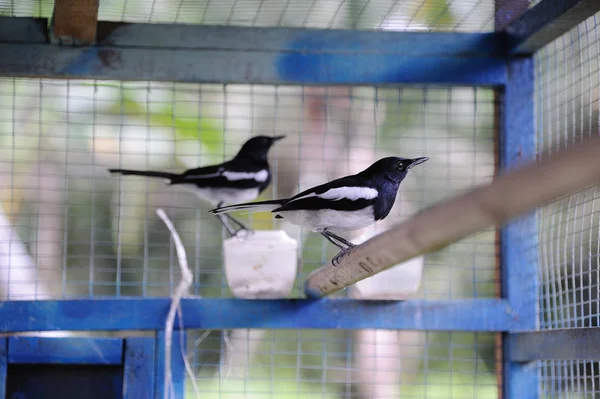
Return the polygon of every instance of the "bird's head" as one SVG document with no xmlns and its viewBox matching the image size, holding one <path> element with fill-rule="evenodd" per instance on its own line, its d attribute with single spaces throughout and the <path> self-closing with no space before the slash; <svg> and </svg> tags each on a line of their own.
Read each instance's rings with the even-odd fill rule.
<svg viewBox="0 0 600 399">
<path fill-rule="evenodd" d="M 275 142 L 284 138 L 286 136 L 255 136 L 244 143 L 244 144 L 238 153 L 236 157 L 248 158 L 257 160 L 262 161 L 266 161 L 268 151 Z"/>
<path fill-rule="evenodd" d="M 411 158 L 391 157 L 387 157 L 379 160 L 366 169 L 363 173 L 384 177 L 395 183 L 400 183 L 406 176 L 409 170 L 415 166 L 425 162 L 430 158 L 426 157 L 422 157 L 410 159 Z"/>
</svg>

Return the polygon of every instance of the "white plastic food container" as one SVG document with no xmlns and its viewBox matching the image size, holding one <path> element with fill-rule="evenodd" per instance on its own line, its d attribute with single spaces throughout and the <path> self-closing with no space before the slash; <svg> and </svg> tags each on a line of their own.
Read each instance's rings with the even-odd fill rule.
<svg viewBox="0 0 600 399">
<path fill-rule="evenodd" d="M 353 296 L 366 299 L 394 299 L 399 300 L 408 298 L 412 296 L 418 291 L 421 281 L 423 272 L 424 256 L 419 256 L 391 267 L 375 275 L 356 283 L 353 288 Z M 353 240 L 354 243 L 359 244 L 378 234 L 377 232 L 373 231 L 362 235 L 358 238 Z"/>
<path fill-rule="evenodd" d="M 293 288 L 297 272 L 297 241 L 288 236 L 283 230 L 257 230 L 252 234 L 242 237 L 232 237 L 225 240 L 223 244 L 224 252 L 224 268 L 227 282 L 235 297 L 246 299 L 267 299 L 286 298 Z"/>
</svg>

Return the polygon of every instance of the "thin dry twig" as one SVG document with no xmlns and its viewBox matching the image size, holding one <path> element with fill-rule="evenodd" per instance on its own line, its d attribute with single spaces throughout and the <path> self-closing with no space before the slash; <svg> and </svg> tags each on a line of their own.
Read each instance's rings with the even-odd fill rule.
<svg viewBox="0 0 600 399">
<path fill-rule="evenodd" d="M 163 210 L 160 208 L 155 211 L 168 228 L 170 232 L 174 242 L 182 276 L 180 281 L 172 297 L 171 304 L 165 324 L 165 363 L 164 367 L 165 371 L 165 381 L 163 395 L 164 399 L 168 399 L 174 396 L 174 390 L 171 366 L 172 351 L 173 329 L 176 315 L 179 314 L 179 322 L 181 334 L 179 338 L 183 340 L 183 318 L 180 306 L 181 300 L 187 293 L 193 282 L 193 275 L 188 265 L 186 252 L 179 235 L 169 218 Z M 199 390 L 196 384 L 192 368 L 186 356 L 182 353 L 183 360 L 187 371 L 190 376 L 196 395 L 199 396 Z M 182 349 L 184 343 L 182 341 Z"/>
</svg>

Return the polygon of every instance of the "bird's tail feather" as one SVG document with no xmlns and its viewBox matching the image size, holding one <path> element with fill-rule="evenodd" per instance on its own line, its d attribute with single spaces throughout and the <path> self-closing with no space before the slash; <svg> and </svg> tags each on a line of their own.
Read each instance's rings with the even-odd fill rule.
<svg viewBox="0 0 600 399">
<path fill-rule="evenodd" d="M 110 174 L 132 175 L 137 176 L 156 177 L 171 180 L 177 178 L 178 174 L 165 172 L 155 171 L 142 171 L 138 170 L 118 169 L 109 169 Z"/>
<path fill-rule="evenodd" d="M 237 204 L 217 208 L 209 211 L 212 214 L 216 215 L 241 210 L 246 210 L 252 212 L 267 211 L 271 211 L 281 206 L 287 199 L 281 199 L 275 200 Z"/>
</svg>

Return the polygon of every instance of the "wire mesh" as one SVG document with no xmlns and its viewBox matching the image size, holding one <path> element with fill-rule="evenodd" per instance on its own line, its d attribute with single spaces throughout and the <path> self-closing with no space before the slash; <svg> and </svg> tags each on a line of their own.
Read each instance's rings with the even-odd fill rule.
<svg viewBox="0 0 600 399">
<path fill-rule="evenodd" d="M 490 399 L 498 397 L 495 367 L 493 334 L 404 332 L 379 330 L 343 331 L 326 331 L 320 330 L 300 331 L 233 330 L 224 341 L 221 331 L 205 332 L 197 331 L 191 332 L 190 343 L 196 342 L 196 349 L 189 355 L 200 391 L 200 397 L 211 398 L 268 397 L 273 398 L 308 398 L 312 397 L 335 398 L 469 398 Z M 188 382 L 189 395 L 194 394 Z"/>
<path fill-rule="evenodd" d="M 173 189 L 160 180 L 108 175 L 108 167 L 176 171 L 220 162 L 233 156 L 245 140 L 254 135 L 287 135 L 269 154 L 275 180 L 260 199 L 287 196 L 330 179 L 361 170 L 377 159 L 389 155 L 430 157 L 430 161 L 404 180 L 395 208 L 379 228 L 384 229 L 433 204 L 491 179 L 495 171 L 496 99 L 492 89 L 435 87 L 374 88 L 207 85 L 146 82 L 115 82 L 0 78 L 0 107 L 6 111 L 0 118 L 0 209 L 10 230 L 8 250 L 0 264 L 0 295 L 1 299 L 170 296 L 179 279 L 179 267 L 168 231 L 153 211 L 160 206 L 167 211 L 183 240 L 194 276 L 192 294 L 208 297 L 232 297 L 223 268 L 222 241 L 227 235 L 217 220 L 206 212 L 211 207 L 187 191 Z M 497 339 L 494 334 L 416 332 L 412 331 L 269 331 L 259 330 L 201 331 L 188 331 L 189 355 L 202 397 L 357 397 L 382 398 L 498 397 Z M 492 31 L 494 23 L 494 6 L 491 0 L 332 1 L 276 2 L 107 1 L 102 0 L 99 20 L 262 26 L 408 30 Z M 423 278 L 414 298 L 443 299 L 496 297 L 497 232 L 488 229 L 425 257 Z M 256 229 L 281 228 L 298 240 L 300 265 L 292 297 L 300 297 L 305 276 L 330 259 L 337 252 L 321 237 L 272 218 L 268 213 L 240 217 Z M 51 17 L 52 2 L 38 1 L 11 2 L 0 0 L 0 15 Z M 354 240 L 371 229 L 345 234 Z M 337 295 L 359 295 L 352 290 Z M 188 380 L 187 391 L 194 396 Z"/>
<path fill-rule="evenodd" d="M 275 177 L 272 184 L 259 198 L 287 197 L 316 184 L 359 171 L 383 156 L 430 156 L 430 161 L 421 168 L 415 168 L 402 184 L 396 204 L 389 217 L 377 224 L 378 232 L 443 199 L 490 179 L 494 172 L 494 97 L 491 89 L 459 88 L 339 88 L 200 85 L 152 83 L 121 83 L 27 79 L 1 79 L 0 84 L 0 106 L 7 111 L 0 119 L 1 204 L 28 252 L 23 255 L 34 265 L 35 285 L 22 292 L 13 288 L 8 300 L 50 290 L 53 297 L 146 296 L 169 296 L 179 280 L 179 267 L 168 232 L 154 212 L 160 206 L 168 212 L 183 239 L 195 277 L 194 294 L 210 297 L 231 297 L 222 265 L 222 240 L 227 237 L 218 220 L 206 212 L 213 207 L 191 193 L 168 186 L 160 179 L 110 175 L 107 168 L 178 171 L 231 159 L 246 139 L 256 135 L 287 135 L 269 153 Z M 495 232 L 489 229 L 425 257 L 425 272 L 418 296 L 430 299 L 495 297 Z M 273 218 L 268 212 L 236 216 L 256 229 L 282 228 L 299 242 L 300 268 L 292 296 L 302 296 L 302 284 L 306 274 L 330 260 L 337 250 L 322 237 Z M 373 230 L 369 228 L 343 235 L 352 240 Z"/>
<path fill-rule="evenodd" d="M 598 326 L 598 282 L 599 252 L 598 248 L 599 192 L 595 186 L 569 197 L 564 198 L 543 208 L 540 213 L 541 269 L 542 290 L 541 295 L 541 325 L 544 329 Z M 598 67 L 600 40 L 599 41 L 598 13 L 536 54 L 536 66 L 538 121 L 538 137 L 539 149 L 551 152 L 571 145 L 584 136 L 599 135 L 599 76 Z"/>
<path fill-rule="evenodd" d="M 599 327 L 599 311 L 598 305 L 599 297 L 598 273 L 600 269 L 599 226 L 600 193 L 597 186 L 559 200 L 542 208 L 539 212 L 540 266 L 539 270 L 540 286 L 540 328 L 545 329 L 588 327 Z M 554 151 L 566 148 L 577 142 L 580 138 L 599 134 L 599 103 L 600 12 L 536 53 L 536 101 L 539 151 Z M 546 361 L 540 363 L 542 397 L 555 398 L 590 398 L 599 396 L 600 373 L 597 362 L 571 361 Z"/>
<path fill-rule="evenodd" d="M 409 30 L 479 32 L 494 31 L 494 0 L 308 0 L 298 1 L 252 0 L 248 1 L 226 0 L 217 1 L 203 0 L 100 0 L 99 19 L 103 20 L 146 23 L 173 23 L 267 27 L 287 27 L 369 29 L 379 29 L 401 31 Z M 54 1 L 48 0 L 0 0 L 0 15 L 17 16 L 50 17 Z M 521 11 L 519 2 L 506 0 L 497 2 L 504 15 L 518 15 L 516 10 Z"/>
<path fill-rule="evenodd" d="M 544 361 L 541 367 L 541 387 L 542 393 L 540 398 L 559 398 L 578 399 L 595 398 L 600 396 L 600 389 L 598 383 L 598 375 L 600 375 L 600 371 L 598 362 L 584 361 Z"/>
<path fill-rule="evenodd" d="M 195 279 L 192 293 L 206 297 L 231 297 L 222 266 L 222 239 L 227 236 L 216 219 L 205 212 L 211 207 L 184 190 L 174 190 L 161 180 L 108 175 L 107 168 L 121 167 L 178 171 L 231 158 L 246 139 L 257 134 L 287 135 L 269 154 L 276 178 L 262 198 L 284 196 L 344 174 L 355 173 L 384 155 L 430 156 L 427 168 L 415 169 L 403 183 L 396 207 L 382 226 L 391 225 L 436 202 L 490 179 L 494 172 L 495 99 L 490 89 L 460 88 L 340 88 L 201 85 L 153 83 L 125 83 L 36 79 L 0 79 L 0 106 L 7 111 L 0 119 L 0 203 L 12 229 L 7 262 L 0 265 L 0 295 L 4 299 L 158 296 L 169 296 L 180 278 L 175 253 L 168 232 L 153 210 L 161 206 L 168 212 L 184 242 Z M 375 331 L 235 331 L 190 331 L 190 355 L 203 397 L 275 396 L 370 397 L 377 398 L 404 397 L 437 398 L 450 391 L 454 397 L 497 398 L 494 334 L 478 334 Z M 425 258 L 425 274 L 419 291 L 413 296 L 434 299 L 495 296 L 495 232 L 486 230 Z M 304 277 L 332 257 L 336 250 L 320 237 L 274 220 L 269 214 L 253 214 L 247 219 L 254 229 L 283 228 L 300 242 L 301 267 L 291 296 L 301 296 Z M 13 281 L 20 268 L 29 272 L 29 280 Z"/>
</svg>

